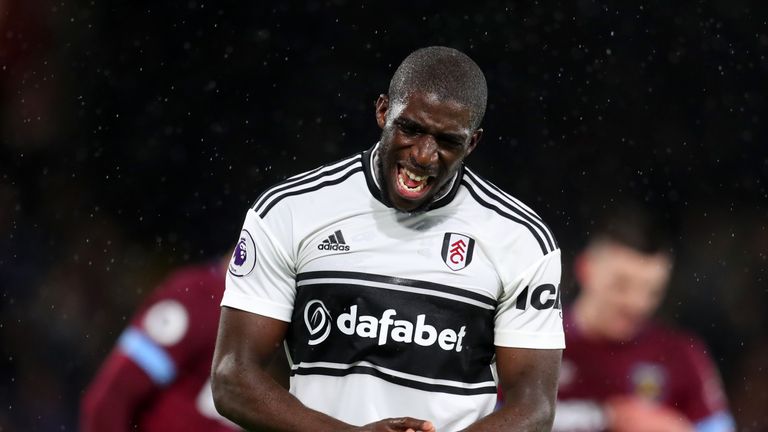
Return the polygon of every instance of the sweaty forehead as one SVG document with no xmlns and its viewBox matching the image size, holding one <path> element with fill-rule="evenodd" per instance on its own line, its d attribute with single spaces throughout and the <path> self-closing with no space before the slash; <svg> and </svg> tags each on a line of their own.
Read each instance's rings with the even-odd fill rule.
<svg viewBox="0 0 768 432">
<path fill-rule="evenodd" d="M 416 122 L 425 126 L 432 126 L 453 129 L 457 132 L 470 134 L 471 130 L 471 111 L 468 106 L 455 100 L 442 98 L 433 93 L 413 93 L 403 100 L 392 102 L 389 109 L 393 120 L 403 117 Z"/>
</svg>

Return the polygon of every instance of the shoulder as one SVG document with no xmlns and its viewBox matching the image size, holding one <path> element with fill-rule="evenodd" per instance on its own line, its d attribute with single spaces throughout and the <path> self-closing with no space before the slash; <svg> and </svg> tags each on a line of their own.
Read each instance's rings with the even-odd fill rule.
<svg viewBox="0 0 768 432">
<path fill-rule="evenodd" d="M 157 294 L 169 296 L 188 295 L 213 290 L 223 290 L 224 274 L 220 269 L 217 262 L 211 262 L 203 263 L 181 267 L 170 273 L 158 288 Z"/>
<path fill-rule="evenodd" d="M 277 206 L 285 203 L 286 199 L 296 197 L 301 197 L 305 198 L 315 193 L 327 192 L 327 188 L 339 187 L 344 184 L 354 175 L 363 171 L 362 158 L 362 151 L 346 158 L 321 166 L 317 168 L 291 177 L 270 187 L 263 192 L 250 208 L 262 219 Z"/>
<path fill-rule="evenodd" d="M 492 218 L 492 222 L 488 227 L 507 237 L 515 237 L 518 242 L 529 245 L 533 251 L 538 251 L 533 255 L 544 256 L 559 249 L 554 233 L 538 214 L 529 207 L 491 182 L 465 167 L 461 182 L 462 187 L 466 190 L 472 201 L 476 206 Z"/>
<path fill-rule="evenodd" d="M 153 291 L 138 310 L 136 316 L 140 320 L 145 321 L 148 316 L 168 317 L 180 320 L 189 316 L 207 315 L 216 312 L 224 290 L 225 282 L 225 276 L 218 262 L 210 262 L 182 267 L 170 273 Z"/>
<path fill-rule="evenodd" d="M 189 333 L 198 334 L 201 323 L 216 322 L 219 302 L 224 289 L 224 276 L 222 271 L 211 263 L 204 263 L 182 267 L 170 273 L 154 290 L 135 313 L 131 321 L 131 328 L 138 332 L 121 343 L 126 343 L 130 346 L 135 343 L 144 343 L 142 338 L 135 335 L 141 334 L 145 335 L 159 346 L 168 348 L 187 344 Z"/>
</svg>

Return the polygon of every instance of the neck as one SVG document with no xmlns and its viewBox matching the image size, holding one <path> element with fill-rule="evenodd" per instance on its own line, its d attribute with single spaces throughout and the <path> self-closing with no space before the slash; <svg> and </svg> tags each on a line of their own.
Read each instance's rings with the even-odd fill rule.
<svg viewBox="0 0 768 432">
<path fill-rule="evenodd" d="M 228 270 L 230 261 L 232 256 L 234 252 L 233 250 L 229 250 L 229 253 L 224 255 L 219 259 L 218 268 L 223 274 L 226 274 Z"/>
</svg>

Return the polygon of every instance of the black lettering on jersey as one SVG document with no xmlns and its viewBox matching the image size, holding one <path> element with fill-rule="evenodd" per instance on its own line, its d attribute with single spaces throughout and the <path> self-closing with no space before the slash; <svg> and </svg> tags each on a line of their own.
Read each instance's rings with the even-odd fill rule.
<svg viewBox="0 0 768 432">
<path fill-rule="evenodd" d="M 560 289 L 552 284 L 544 284 L 535 288 L 532 292 L 530 299 L 530 303 L 536 310 L 541 310 L 553 308 L 558 309 L 562 309 Z M 517 297 L 515 307 L 520 310 L 525 310 L 529 301 L 528 295 L 529 293 L 529 287 L 525 287 Z"/>
</svg>

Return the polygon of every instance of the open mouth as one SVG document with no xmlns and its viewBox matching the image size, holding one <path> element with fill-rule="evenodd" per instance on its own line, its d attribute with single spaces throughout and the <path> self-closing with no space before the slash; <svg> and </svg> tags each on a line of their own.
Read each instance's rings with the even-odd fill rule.
<svg viewBox="0 0 768 432">
<path fill-rule="evenodd" d="M 414 200 L 423 197 L 431 188 L 435 180 L 435 176 L 429 175 L 419 175 L 399 164 L 397 166 L 397 181 L 396 179 L 398 193 L 404 198 Z"/>
</svg>

